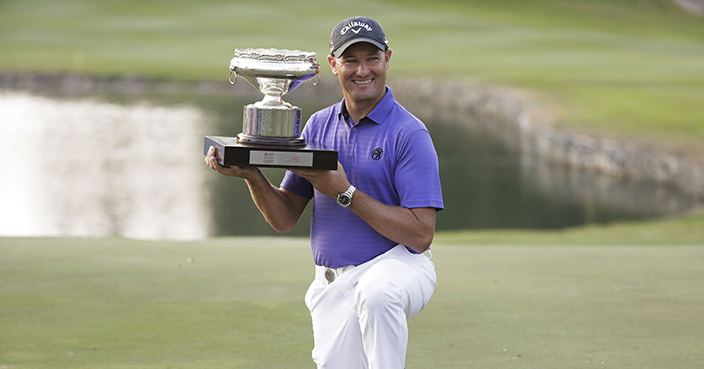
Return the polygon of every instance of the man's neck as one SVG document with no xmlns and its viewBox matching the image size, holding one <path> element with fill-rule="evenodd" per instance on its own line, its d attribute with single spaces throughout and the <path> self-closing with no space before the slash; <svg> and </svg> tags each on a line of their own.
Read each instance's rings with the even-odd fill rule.
<svg viewBox="0 0 704 369">
<path fill-rule="evenodd" d="M 350 99 L 345 98 L 345 106 L 348 115 L 355 125 L 362 119 L 372 112 L 375 107 L 379 104 L 385 95 L 384 93 L 378 100 L 372 100 L 374 101 L 356 103 Z"/>
<path fill-rule="evenodd" d="M 357 105 L 352 103 L 346 102 L 346 107 L 348 115 L 355 125 L 362 119 L 368 115 L 372 111 L 375 106 L 369 106 L 361 107 Z"/>
</svg>

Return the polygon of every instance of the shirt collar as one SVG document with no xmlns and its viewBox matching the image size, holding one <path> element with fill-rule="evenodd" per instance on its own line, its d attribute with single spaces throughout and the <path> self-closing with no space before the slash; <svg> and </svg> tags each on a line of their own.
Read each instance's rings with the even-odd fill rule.
<svg viewBox="0 0 704 369">
<path fill-rule="evenodd" d="M 394 106 L 395 100 L 392 93 L 391 89 L 386 85 L 386 93 L 382 99 L 367 116 L 363 119 L 367 118 L 377 124 L 381 125 L 389 114 Z M 345 100 L 344 97 L 339 104 L 338 111 L 338 119 L 343 117 L 348 118 L 349 116 L 345 104 Z"/>
</svg>

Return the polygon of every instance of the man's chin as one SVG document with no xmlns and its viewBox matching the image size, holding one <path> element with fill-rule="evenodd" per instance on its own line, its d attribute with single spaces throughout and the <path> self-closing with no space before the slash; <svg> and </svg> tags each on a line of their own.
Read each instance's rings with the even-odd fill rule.
<svg viewBox="0 0 704 369">
<path fill-rule="evenodd" d="M 379 94 L 379 90 L 376 86 L 372 85 L 364 86 L 359 86 L 355 85 L 351 90 L 351 95 L 355 100 L 362 101 L 373 100 L 377 98 Z"/>
</svg>

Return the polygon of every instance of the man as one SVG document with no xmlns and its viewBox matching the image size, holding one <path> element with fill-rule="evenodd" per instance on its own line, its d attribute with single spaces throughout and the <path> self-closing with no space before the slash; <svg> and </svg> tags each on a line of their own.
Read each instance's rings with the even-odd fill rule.
<svg viewBox="0 0 704 369">
<path fill-rule="evenodd" d="M 254 201 L 271 226 L 279 232 L 286 232 L 294 227 L 311 198 L 315 201 L 311 229 L 311 243 L 316 269 L 316 277 L 306 293 L 305 301 L 311 313 L 315 343 L 312 355 L 318 368 L 343 369 L 391 369 L 404 367 L 408 335 L 406 320 L 424 308 L 433 293 L 436 281 L 434 265 L 425 254 L 433 240 L 436 212 L 443 208 L 436 151 L 425 125 L 398 104 L 386 84 L 386 76 L 392 52 L 381 28 L 376 21 L 366 17 L 351 17 L 337 24 L 331 33 L 328 61 L 342 88 L 344 97 L 341 102 L 315 113 L 306 124 L 302 135 L 307 142 L 338 150 L 339 165 L 335 171 L 292 169 L 287 172 L 279 188 L 274 187 L 256 167 L 222 167 L 217 162 L 219 153 L 211 147 L 205 162 L 221 174 L 245 178 Z"/>
</svg>

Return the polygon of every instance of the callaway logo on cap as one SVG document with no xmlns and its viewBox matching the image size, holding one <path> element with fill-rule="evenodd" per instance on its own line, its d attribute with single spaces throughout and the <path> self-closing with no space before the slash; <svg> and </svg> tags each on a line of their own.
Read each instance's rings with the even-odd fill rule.
<svg viewBox="0 0 704 369">
<path fill-rule="evenodd" d="M 343 54 L 346 49 L 353 44 L 359 42 L 367 42 L 372 44 L 384 51 L 388 50 L 388 42 L 383 31 L 377 22 L 370 18 L 361 16 L 355 16 L 347 19 L 337 24 L 333 30 L 330 39 L 330 47 L 331 55 L 338 57 Z"/>
</svg>

